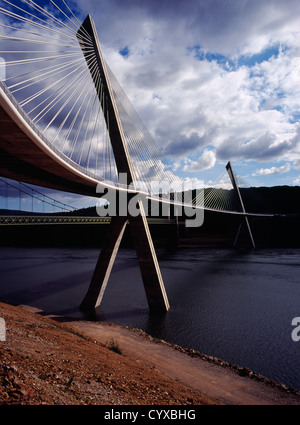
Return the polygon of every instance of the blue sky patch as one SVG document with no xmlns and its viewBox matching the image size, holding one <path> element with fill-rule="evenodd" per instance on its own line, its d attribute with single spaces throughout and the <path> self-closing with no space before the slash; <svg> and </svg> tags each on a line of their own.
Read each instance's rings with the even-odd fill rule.
<svg viewBox="0 0 300 425">
<path fill-rule="evenodd" d="M 119 54 L 124 57 L 127 58 L 129 57 L 130 51 L 128 46 L 125 46 L 125 47 L 120 50 L 119 49 Z"/>
<path fill-rule="evenodd" d="M 300 112 L 296 112 L 298 113 L 293 113 L 289 119 L 289 122 L 292 124 L 299 123 L 300 121 Z"/>
<path fill-rule="evenodd" d="M 269 61 L 273 57 L 277 58 L 281 49 L 279 45 L 272 46 L 265 49 L 261 52 L 250 56 L 248 55 L 242 55 L 235 59 L 230 58 L 218 53 L 204 51 L 199 45 L 196 45 L 187 49 L 189 53 L 194 54 L 194 57 L 201 61 L 216 62 L 226 70 L 235 70 L 242 66 L 245 66 L 250 68 L 265 61 Z"/>
</svg>

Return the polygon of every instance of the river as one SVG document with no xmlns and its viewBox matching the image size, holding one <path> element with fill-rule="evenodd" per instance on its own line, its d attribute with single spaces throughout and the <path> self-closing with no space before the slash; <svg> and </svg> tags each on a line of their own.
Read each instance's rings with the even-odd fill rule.
<svg viewBox="0 0 300 425">
<path fill-rule="evenodd" d="M 97 249 L 65 248 L 28 248 L 0 247 L 0 301 L 17 305 L 24 304 L 36 307 L 48 313 L 82 319 L 106 321 L 141 329 L 153 336 L 187 348 L 192 348 L 201 352 L 250 369 L 280 383 L 300 390 L 300 342 L 292 340 L 292 319 L 300 316 L 300 249 L 259 249 L 246 253 L 223 249 L 191 248 L 181 248 L 174 252 L 158 249 L 158 257 L 171 308 L 169 312 L 164 314 L 149 313 L 135 252 L 130 249 L 120 249 L 101 305 L 92 317 L 87 317 L 78 307 L 86 292 L 99 253 Z"/>
</svg>

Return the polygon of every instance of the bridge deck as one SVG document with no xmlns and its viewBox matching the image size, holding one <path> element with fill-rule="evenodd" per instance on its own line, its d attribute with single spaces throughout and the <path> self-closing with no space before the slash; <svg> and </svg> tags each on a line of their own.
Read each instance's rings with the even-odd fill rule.
<svg viewBox="0 0 300 425">
<path fill-rule="evenodd" d="M 50 225 L 73 224 L 79 225 L 82 224 L 108 224 L 112 221 L 110 217 L 85 217 L 63 216 L 39 216 L 22 215 L 18 216 L 0 216 L 0 226 L 7 225 Z M 151 225 L 167 225 L 174 224 L 175 220 L 171 219 L 151 218 L 147 218 L 148 224 Z"/>
<path fill-rule="evenodd" d="M 43 135 L 34 125 L 19 105 L 7 88 L 4 83 L 0 80 L 0 171 L 0 175 L 15 180 L 63 191 L 94 197 L 98 197 L 96 190 L 98 183 L 102 183 L 103 186 L 110 187 L 118 187 L 111 182 L 106 182 L 84 169 L 64 155 L 48 142 Z M 273 216 L 273 214 L 248 213 L 235 211 L 220 210 L 201 206 L 202 205 L 194 205 L 193 208 L 229 214 L 247 216 Z M 152 199 L 158 202 L 175 203 L 173 204 L 184 205 L 180 202 L 170 201 L 170 199 L 165 200 L 154 196 L 147 196 L 148 199 Z M 190 204 L 185 207 L 191 207 Z"/>
<path fill-rule="evenodd" d="M 97 180 L 84 174 L 79 170 L 67 158 L 63 158 L 43 141 L 36 131 L 28 118 L 5 87 L 1 81 L 0 90 L 0 126 L 1 130 L 0 135 L 0 175 L 12 179 L 55 189 L 90 196 L 96 196 L 96 192 Z"/>
</svg>

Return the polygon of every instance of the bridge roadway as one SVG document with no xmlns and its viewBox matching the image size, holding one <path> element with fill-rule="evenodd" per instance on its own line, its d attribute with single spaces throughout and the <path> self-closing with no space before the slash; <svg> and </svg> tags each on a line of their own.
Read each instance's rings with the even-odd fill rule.
<svg viewBox="0 0 300 425">
<path fill-rule="evenodd" d="M 4 82 L 0 79 L 0 175 L 15 180 L 48 188 L 94 197 L 99 197 L 96 191 L 99 182 L 104 187 L 127 191 L 127 188 L 102 179 L 77 164 L 53 146 L 31 121 L 6 86 Z M 254 216 L 267 217 L 274 216 L 274 214 L 252 213 L 238 211 L 220 210 L 196 205 L 192 208 L 241 216 Z M 191 205 L 156 197 L 144 193 L 147 199 L 151 199 L 159 202 L 183 206 L 191 208 Z"/>
<path fill-rule="evenodd" d="M 0 175 L 15 180 L 63 191 L 96 197 L 96 187 L 100 180 L 71 160 L 48 142 L 44 136 L 34 125 L 19 105 L 4 83 L 0 79 Z"/>
<path fill-rule="evenodd" d="M 49 188 L 94 197 L 99 197 L 99 192 L 97 195 L 96 189 L 99 182 L 104 187 L 119 190 L 128 191 L 128 188 L 102 179 L 77 164 L 53 146 L 39 130 L 29 118 L 4 83 L 0 79 L 0 175 L 14 180 Z M 173 202 L 168 199 L 162 199 L 154 196 L 150 196 L 144 192 L 146 198 L 161 202 L 178 204 L 179 206 L 183 206 L 182 202 Z"/>
<path fill-rule="evenodd" d="M 73 224 L 79 225 L 90 224 L 108 224 L 112 221 L 110 217 L 90 217 L 68 216 L 42 216 L 34 215 L 36 216 L 24 215 L 25 216 L 19 215 L 21 216 L 0 216 L 0 226 L 17 225 L 50 225 Z M 171 219 L 151 218 L 147 218 L 148 224 L 151 225 L 166 225 L 175 224 L 175 220 Z"/>
<path fill-rule="evenodd" d="M 4 83 L 0 78 L 0 175 L 10 179 L 62 191 L 93 197 L 100 197 L 96 190 L 99 183 L 104 187 L 129 192 L 128 187 L 102 179 L 76 163 L 65 155 L 49 142 L 42 132 L 37 128 L 24 111 Z M 149 199 L 153 199 L 156 201 L 170 203 L 168 199 L 164 200 L 154 196 L 149 196 L 145 191 L 143 194 Z M 131 189 L 130 193 L 137 193 L 137 191 Z M 177 205 L 183 205 L 179 201 Z"/>
</svg>

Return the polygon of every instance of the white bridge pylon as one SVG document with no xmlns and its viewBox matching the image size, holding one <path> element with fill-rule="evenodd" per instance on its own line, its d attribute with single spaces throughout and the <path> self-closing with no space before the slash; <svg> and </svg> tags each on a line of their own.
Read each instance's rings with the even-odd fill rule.
<svg viewBox="0 0 300 425">
<path fill-rule="evenodd" d="M 229 175 L 232 184 L 234 189 L 237 193 L 241 208 L 243 213 L 246 214 L 246 212 L 243 201 L 236 178 L 235 174 L 232 168 L 231 162 L 229 161 L 226 166 L 226 169 Z M 235 238 L 234 245 L 235 247 L 237 242 L 243 222 L 245 222 L 246 226 L 253 249 L 254 247 L 255 249 L 255 244 L 248 218 L 246 215 L 241 219 L 237 233 Z"/>
<path fill-rule="evenodd" d="M 150 232 L 146 218 L 142 201 L 138 201 L 140 213 L 137 217 L 113 217 L 101 250 L 99 258 L 87 293 L 81 304 L 82 310 L 91 310 L 100 305 L 127 223 L 129 222 L 146 294 L 150 310 L 166 311 L 170 308 L 161 273 Z M 105 121 L 110 133 L 110 137 L 118 173 L 126 173 L 129 183 L 136 181 L 125 139 L 118 110 L 116 105 L 105 62 L 102 55 L 101 49 L 94 22 L 89 14 L 77 33 L 78 39 L 89 68 L 91 66 L 88 60 L 89 52 L 93 49 L 101 81 L 101 93 L 98 89 L 99 85 L 95 79 L 95 74 L 90 69 L 99 98 L 101 106 L 103 106 L 103 97 L 106 101 Z M 87 33 L 90 38 L 92 45 L 85 43 Z"/>
</svg>

